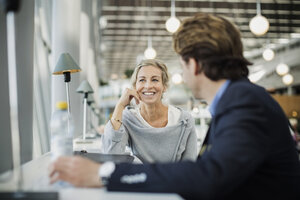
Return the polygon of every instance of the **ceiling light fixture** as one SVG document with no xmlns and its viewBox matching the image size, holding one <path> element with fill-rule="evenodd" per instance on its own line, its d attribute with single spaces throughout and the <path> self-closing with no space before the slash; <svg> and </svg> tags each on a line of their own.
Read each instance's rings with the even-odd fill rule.
<svg viewBox="0 0 300 200">
<path fill-rule="evenodd" d="M 180 21 L 176 18 L 175 13 L 175 0 L 171 0 L 171 17 L 167 20 L 165 26 L 166 24 L 166 29 L 171 33 L 172 33 L 176 32 L 180 25 Z"/>
<path fill-rule="evenodd" d="M 291 85 L 292 84 L 294 79 L 292 75 L 291 74 L 287 74 L 282 77 L 282 82 L 286 85 Z"/>
<path fill-rule="evenodd" d="M 148 36 L 148 46 L 146 50 L 145 49 L 144 54 L 145 58 L 150 59 L 154 59 L 156 56 L 156 52 L 154 48 L 152 46 L 152 37 L 150 36 Z"/>
<path fill-rule="evenodd" d="M 265 49 L 263 53 L 263 57 L 266 61 L 270 61 L 274 58 L 275 54 L 273 50 L 270 48 L 266 48 L 268 49 Z"/>
<path fill-rule="evenodd" d="M 105 29 L 108 23 L 106 17 L 102 16 L 101 16 L 99 20 L 99 24 L 101 29 Z"/>
<path fill-rule="evenodd" d="M 182 79 L 183 81 L 181 74 L 177 73 L 175 74 L 173 74 L 172 77 L 172 81 L 174 84 L 178 84 L 182 83 Z"/>
<path fill-rule="evenodd" d="M 276 70 L 276 71 L 278 75 L 282 76 L 288 73 L 289 71 L 289 66 L 288 65 L 284 63 L 281 63 L 277 65 Z"/>
<path fill-rule="evenodd" d="M 263 35 L 268 31 L 269 27 L 269 23 L 266 17 L 262 16 L 261 13 L 260 0 L 257 0 L 257 15 L 253 18 L 251 20 L 249 24 L 250 29 L 252 33 L 258 36 L 262 36 Z"/>
</svg>

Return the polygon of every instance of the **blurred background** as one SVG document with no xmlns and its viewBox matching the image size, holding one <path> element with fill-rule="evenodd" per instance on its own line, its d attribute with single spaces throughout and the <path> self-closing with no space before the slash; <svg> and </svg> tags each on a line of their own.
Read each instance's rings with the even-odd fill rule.
<svg viewBox="0 0 300 200">
<path fill-rule="evenodd" d="M 99 135 L 103 130 L 101 125 L 105 124 L 109 118 L 118 99 L 126 87 L 130 87 L 129 79 L 137 63 L 146 58 L 156 58 L 162 60 L 168 67 L 171 79 L 169 91 L 164 95 L 164 101 L 190 111 L 195 119 L 199 142 L 203 141 L 210 119 L 206 102 L 194 99 L 182 81 L 179 59 L 172 47 L 172 32 L 176 31 L 181 21 L 200 12 L 212 13 L 220 15 L 235 23 L 241 32 L 244 49 L 244 56 L 254 64 L 249 67 L 249 80 L 265 88 L 279 103 L 290 120 L 295 132 L 299 132 L 300 94 L 300 0 L 295 0 L 115 0 L 27 0 L 22 2 L 16 17 L 16 31 L 19 101 L 22 154 L 22 161 L 26 162 L 49 151 L 49 128 L 48 124 L 56 101 L 66 97 L 63 76 L 53 76 L 52 73 L 61 53 L 68 51 L 82 71 L 72 74 L 70 85 L 71 108 L 75 123 L 76 136 L 80 136 L 82 127 L 82 95 L 75 92 L 82 80 L 87 80 L 93 89 L 92 100 L 89 105 L 90 126 Z M 8 95 L 6 29 L 5 13 L 0 12 L 0 38 L 1 92 L 1 116 L 0 125 L 3 129 L 0 139 L 0 162 L 11 159 L 10 153 L 4 150 L 10 148 L 9 105 Z M 10 161 L 0 165 L 0 172 L 12 166 Z"/>
</svg>

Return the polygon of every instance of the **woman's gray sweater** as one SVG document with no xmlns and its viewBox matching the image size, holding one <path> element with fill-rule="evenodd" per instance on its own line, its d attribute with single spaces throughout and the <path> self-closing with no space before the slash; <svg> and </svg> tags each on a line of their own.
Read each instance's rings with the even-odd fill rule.
<svg viewBox="0 0 300 200">
<path fill-rule="evenodd" d="M 147 127 L 139 121 L 139 119 L 129 110 L 133 107 L 127 107 L 123 112 L 123 123 L 119 130 L 114 130 L 110 121 L 106 124 L 104 134 L 102 138 L 102 149 L 103 153 L 116 154 L 124 154 L 126 145 L 130 147 L 134 155 L 144 163 L 147 162 L 151 163 L 154 162 L 169 162 L 185 160 L 196 160 L 197 154 L 197 138 L 194 124 L 194 120 L 188 112 L 181 110 L 181 115 L 177 124 L 173 126 L 169 126 L 160 128 L 153 128 Z"/>
</svg>

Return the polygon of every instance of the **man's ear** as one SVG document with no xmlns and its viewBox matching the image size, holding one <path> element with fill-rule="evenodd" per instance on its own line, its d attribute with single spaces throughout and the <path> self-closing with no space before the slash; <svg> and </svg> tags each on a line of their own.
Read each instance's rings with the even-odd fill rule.
<svg viewBox="0 0 300 200">
<path fill-rule="evenodd" d="M 189 64 L 192 69 L 193 70 L 195 75 L 197 75 L 200 69 L 199 70 L 200 67 L 197 61 L 193 58 L 189 58 Z"/>
</svg>

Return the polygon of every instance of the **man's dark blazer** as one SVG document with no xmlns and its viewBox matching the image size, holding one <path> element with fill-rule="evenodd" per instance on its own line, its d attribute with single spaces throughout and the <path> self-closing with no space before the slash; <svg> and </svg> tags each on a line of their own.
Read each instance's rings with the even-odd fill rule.
<svg viewBox="0 0 300 200">
<path fill-rule="evenodd" d="M 206 141 L 206 150 L 196 162 L 164 163 L 138 165 L 126 164 L 118 164 L 107 185 L 107 190 L 120 191 L 159 192 L 167 192 L 178 193 L 188 199 L 300 199 L 300 166 L 298 157 L 288 126 L 288 122 L 281 108 L 263 88 L 251 83 L 246 79 L 241 79 L 230 83 L 217 105 L 215 115 L 212 120 Z"/>
</svg>

